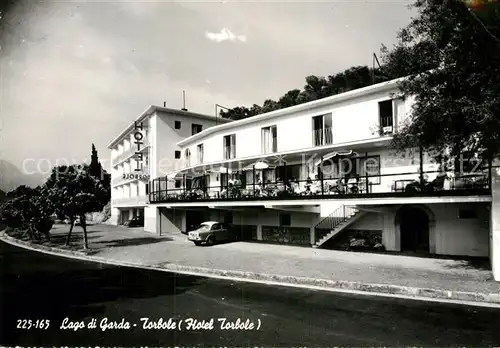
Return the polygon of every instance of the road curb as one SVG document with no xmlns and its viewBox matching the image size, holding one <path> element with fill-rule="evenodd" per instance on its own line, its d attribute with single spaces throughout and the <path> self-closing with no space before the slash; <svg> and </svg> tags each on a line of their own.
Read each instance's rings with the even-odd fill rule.
<svg viewBox="0 0 500 348">
<path fill-rule="evenodd" d="M 51 252 L 56 253 L 63 255 L 87 256 L 93 251 L 89 250 L 88 252 L 83 251 L 79 251 L 64 249 L 42 245 L 25 241 L 20 240 L 16 238 L 9 236 L 6 232 L 2 231 L 0 233 L 0 239 L 11 244 L 28 247 L 32 249 Z"/>
<path fill-rule="evenodd" d="M 91 255 L 92 251 L 87 252 L 68 250 L 25 242 L 9 236 L 4 232 L 0 232 L 0 239 L 10 244 L 58 255 L 99 263 L 161 271 L 167 271 L 186 274 L 222 278 L 228 278 L 245 281 L 264 282 L 299 287 L 312 288 L 336 291 L 354 291 L 370 294 L 403 296 L 440 300 L 451 300 L 482 304 L 500 304 L 500 293 L 482 293 L 444 290 L 436 289 L 411 287 L 387 284 L 380 284 L 310 278 L 230 270 L 216 269 L 176 264 L 171 264 L 167 262 L 154 265 L 144 265 L 99 257 Z"/>
</svg>

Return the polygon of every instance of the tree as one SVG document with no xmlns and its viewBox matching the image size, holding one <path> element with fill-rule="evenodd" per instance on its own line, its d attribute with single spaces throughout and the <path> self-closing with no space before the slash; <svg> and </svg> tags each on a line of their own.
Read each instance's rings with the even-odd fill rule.
<svg viewBox="0 0 500 348">
<path fill-rule="evenodd" d="M 111 192 L 111 175 L 106 172 L 103 168 L 99 160 L 98 159 L 98 154 L 94 144 L 92 144 L 91 161 L 91 162 L 89 166 L 90 174 L 100 181 L 109 192 Z M 108 199 L 109 200 L 110 196 Z"/>
<path fill-rule="evenodd" d="M 40 186 L 33 188 L 22 185 L 7 194 L 8 200 L 3 203 L 0 208 L 0 212 L 2 216 L 6 220 L 9 227 L 20 228 L 23 224 L 28 226 L 28 232 L 31 238 L 35 237 L 39 239 L 39 233 L 44 234 L 50 241 L 50 229 L 52 228 L 53 222 L 50 218 L 54 210 L 52 205 L 48 198 L 47 193 L 44 187 Z M 34 234 L 29 233 L 34 231 Z"/>
<path fill-rule="evenodd" d="M 414 74 L 400 83 L 401 96 L 414 96 L 415 101 L 409 122 L 395 138 L 394 147 L 401 149 L 417 145 L 425 149 L 434 149 L 441 153 L 449 149 L 449 158 L 457 159 L 463 151 L 475 153 L 480 157 L 490 159 L 500 153 L 500 40 L 500 18 L 497 4 L 483 6 L 479 9 L 472 10 L 459 1 L 417 0 L 414 5 L 419 13 L 407 27 L 399 32 L 399 43 L 396 49 L 420 57 L 432 57 L 433 64 L 440 62 L 437 68 Z M 394 66 L 400 65 L 394 55 L 388 55 L 387 64 Z"/>
<path fill-rule="evenodd" d="M 70 243 L 71 234 L 73 229 L 75 218 L 79 216 L 84 234 L 84 248 L 88 249 L 88 244 L 85 214 L 90 212 L 101 211 L 108 202 L 110 193 L 108 188 L 103 185 L 102 182 L 92 175 L 90 166 L 86 165 L 74 165 L 72 166 L 62 166 L 53 168 L 51 175 L 45 184 L 47 195 L 53 204 L 56 212 L 67 216 L 70 220 L 70 229 L 68 235 L 66 245 Z"/>
<path fill-rule="evenodd" d="M 298 104 L 298 103 L 297 99 L 300 94 L 301 91 L 298 89 L 293 89 L 284 94 L 278 101 L 279 106 L 283 108 L 290 107 Z"/>
<path fill-rule="evenodd" d="M 98 159 L 98 154 L 94 144 L 92 144 L 91 160 L 90 167 L 90 173 L 95 177 L 99 179 L 103 178 L 102 177 L 102 168 L 101 164 Z"/>
</svg>

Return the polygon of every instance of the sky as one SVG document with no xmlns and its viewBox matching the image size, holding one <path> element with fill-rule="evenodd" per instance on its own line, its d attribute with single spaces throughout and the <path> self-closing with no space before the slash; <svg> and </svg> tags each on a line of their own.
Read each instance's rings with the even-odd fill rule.
<svg viewBox="0 0 500 348">
<path fill-rule="evenodd" d="M 151 104 L 182 108 L 182 91 L 186 90 L 186 107 L 191 111 L 213 115 L 215 102 L 230 108 L 243 105 L 262 104 L 265 99 L 277 99 L 290 89 L 302 88 L 308 75 L 331 75 L 355 65 L 371 65 L 373 52 L 378 54 L 382 43 L 390 47 L 396 42 L 397 31 L 408 24 L 413 13 L 407 7 L 409 1 L 324 1 L 320 2 L 276 1 L 219 2 L 127 1 L 27 1 L 17 6 L 2 19 L 7 24 L 1 40 L 0 63 L 0 157 L 25 170 L 47 172 L 52 165 L 80 163 L 90 158 L 91 144 L 95 144 L 104 167 L 108 170 L 110 153 L 107 146 L 114 138 Z"/>
</svg>

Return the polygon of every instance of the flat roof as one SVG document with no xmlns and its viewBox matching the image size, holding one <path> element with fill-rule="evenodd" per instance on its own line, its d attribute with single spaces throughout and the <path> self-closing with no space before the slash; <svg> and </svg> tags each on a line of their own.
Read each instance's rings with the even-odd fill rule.
<svg viewBox="0 0 500 348">
<path fill-rule="evenodd" d="M 357 89 L 342 93 L 332 96 L 297 105 L 246 118 L 241 120 L 234 121 L 230 123 L 207 128 L 201 132 L 186 138 L 177 143 L 178 146 L 183 146 L 195 141 L 208 135 L 220 131 L 229 130 L 239 126 L 290 114 L 296 112 L 329 104 L 351 99 L 378 92 L 395 88 L 400 81 L 407 79 L 404 77 Z"/>
<path fill-rule="evenodd" d="M 184 116 L 215 121 L 216 117 L 209 115 L 176 109 L 158 106 L 156 105 L 151 105 L 143 112 L 124 130 L 106 147 L 110 149 L 118 143 L 119 141 L 133 130 L 136 122 L 140 122 L 150 115 L 157 111 L 158 111 Z M 223 118 L 221 117 L 217 117 L 218 122 L 225 123 L 232 122 L 232 120 Z"/>
</svg>

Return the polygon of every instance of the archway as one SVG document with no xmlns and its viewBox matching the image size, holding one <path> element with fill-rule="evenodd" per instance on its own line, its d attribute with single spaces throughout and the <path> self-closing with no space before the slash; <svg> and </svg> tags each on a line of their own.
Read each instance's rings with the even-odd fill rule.
<svg viewBox="0 0 500 348">
<path fill-rule="evenodd" d="M 409 251 L 423 253 L 435 252 L 435 247 L 431 241 L 433 237 L 434 218 L 432 212 L 426 207 L 421 206 L 405 205 L 398 210 L 396 214 L 396 227 L 399 231 L 401 251 Z"/>
</svg>

